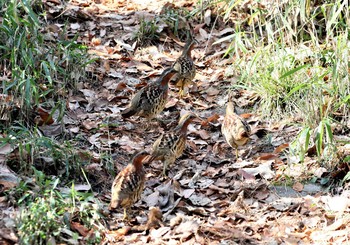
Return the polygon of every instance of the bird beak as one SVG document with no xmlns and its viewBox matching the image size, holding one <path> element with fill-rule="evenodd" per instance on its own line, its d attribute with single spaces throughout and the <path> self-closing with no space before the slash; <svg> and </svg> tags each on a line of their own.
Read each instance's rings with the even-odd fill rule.
<svg viewBox="0 0 350 245">
<path fill-rule="evenodd" d="M 202 118 L 195 114 L 193 115 L 195 116 L 194 120 L 200 123 L 204 121 Z"/>
<path fill-rule="evenodd" d="M 146 163 L 150 163 L 157 157 L 150 155 L 146 157 L 145 160 Z"/>
</svg>

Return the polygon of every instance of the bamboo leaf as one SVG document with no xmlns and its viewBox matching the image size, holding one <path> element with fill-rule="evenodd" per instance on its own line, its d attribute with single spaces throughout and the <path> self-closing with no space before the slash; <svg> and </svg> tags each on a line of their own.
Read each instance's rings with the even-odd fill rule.
<svg viewBox="0 0 350 245">
<path fill-rule="evenodd" d="M 281 79 L 282 79 L 291 75 L 302 69 L 310 67 L 310 65 L 309 64 L 305 64 L 305 65 L 300 66 L 288 71 L 289 72 L 284 73 L 283 75 L 278 78 Z"/>
</svg>

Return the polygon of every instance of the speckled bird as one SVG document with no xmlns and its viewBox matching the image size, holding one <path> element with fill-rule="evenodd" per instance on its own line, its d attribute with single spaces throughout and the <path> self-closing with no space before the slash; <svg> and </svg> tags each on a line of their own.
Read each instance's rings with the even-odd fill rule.
<svg viewBox="0 0 350 245">
<path fill-rule="evenodd" d="M 196 115 L 190 112 L 182 116 L 179 121 L 177 126 L 173 130 L 164 133 L 154 142 L 151 155 L 157 160 L 161 160 L 163 163 L 163 175 L 166 176 L 166 171 L 169 166 L 174 163 L 177 158 L 181 156 L 183 152 L 186 147 L 187 129 L 189 124 L 191 123 L 193 119 L 197 117 Z"/>
<path fill-rule="evenodd" d="M 168 96 L 168 81 L 178 72 L 172 68 L 168 68 L 163 71 L 161 75 L 156 81 L 152 82 L 137 92 L 131 101 L 129 107 L 122 112 L 121 114 L 123 118 L 128 118 L 134 115 L 140 116 L 145 118 L 149 120 L 149 121 L 155 117 L 161 112 L 162 112 L 167 102 Z"/>
<path fill-rule="evenodd" d="M 226 114 L 223 121 L 221 129 L 222 133 L 224 136 L 227 142 L 236 152 L 235 153 L 237 159 L 238 157 L 238 146 L 240 146 L 244 145 L 248 142 L 251 131 L 250 127 L 246 121 L 243 118 L 236 114 L 235 109 L 235 104 L 231 99 L 229 96 L 229 100 L 227 103 L 226 110 Z"/>
<path fill-rule="evenodd" d="M 195 39 L 194 39 L 190 36 L 188 36 L 187 40 L 182 53 L 180 57 L 176 60 L 173 66 L 176 71 L 178 71 L 178 74 L 177 74 L 175 79 L 176 83 L 176 87 L 180 88 L 179 89 L 179 94 L 180 98 L 181 98 L 188 93 L 186 92 L 185 91 L 186 87 L 190 86 L 196 74 L 195 64 L 194 63 L 192 58 L 191 53 L 196 43 Z"/>
<path fill-rule="evenodd" d="M 145 179 L 145 171 L 142 164 L 151 162 L 153 160 L 151 156 L 147 152 L 143 151 L 136 154 L 133 158 L 131 163 L 129 164 L 116 176 L 112 185 L 112 196 L 110 204 L 108 209 L 113 210 L 122 207 L 124 210 L 124 215 L 123 219 L 126 219 L 128 217 L 127 213 L 127 209 L 130 209 L 131 206 L 139 200 L 143 191 Z"/>
</svg>

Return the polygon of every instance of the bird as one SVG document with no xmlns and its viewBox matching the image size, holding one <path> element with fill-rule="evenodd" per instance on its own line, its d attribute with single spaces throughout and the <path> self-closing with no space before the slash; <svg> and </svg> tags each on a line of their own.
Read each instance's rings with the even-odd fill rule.
<svg viewBox="0 0 350 245">
<path fill-rule="evenodd" d="M 176 83 L 176 87 L 180 88 L 179 89 L 179 95 L 181 99 L 186 93 L 185 90 L 186 86 L 187 88 L 191 84 L 196 74 L 196 72 L 195 65 L 191 56 L 191 52 L 196 44 L 196 40 L 194 39 L 189 35 L 188 34 L 187 40 L 182 53 L 180 57 L 174 62 L 173 67 L 178 73 L 175 79 Z"/>
<path fill-rule="evenodd" d="M 226 114 L 223 121 L 221 129 L 222 133 L 225 138 L 227 143 L 233 148 L 236 150 L 235 154 L 236 156 L 236 160 L 238 157 L 238 146 L 242 146 L 246 144 L 248 142 L 251 131 L 250 127 L 246 121 L 243 118 L 236 114 L 235 107 L 235 103 L 231 98 L 229 95 L 229 99 L 227 103 L 226 110 Z"/>
<path fill-rule="evenodd" d="M 151 154 L 154 160 L 161 160 L 163 163 L 163 173 L 162 171 L 163 176 L 166 176 L 166 171 L 169 166 L 174 163 L 177 158 L 181 156 L 186 146 L 187 130 L 188 126 L 192 121 L 193 119 L 197 117 L 194 113 L 190 112 L 185 114 L 180 118 L 177 126 L 172 130 L 164 133 L 153 143 L 152 150 Z"/>
<path fill-rule="evenodd" d="M 143 191 L 145 180 L 145 171 L 142 164 L 149 163 L 153 160 L 149 153 L 145 151 L 141 151 L 134 156 L 129 164 L 121 171 L 118 174 L 115 178 L 112 185 L 112 194 L 111 201 L 109 206 L 109 210 L 113 210 L 121 207 L 124 209 L 124 213 L 123 220 L 128 219 L 127 211 L 131 206 L 139 200 Z"/>
<path fill-rule="evenodd" d="M 138 91 L 132 99 L 128 108 L 121 112 L 122 118 L 128 118 L 134 115 L 140 116 L 145 118 L 149 121 L 155 117 L 161 112 L 162 112 L 167 102 L 168 96 L 168 83 L 171 78 L 178 72 L 171 67 L 164 70 L 159 78 L 155 81 L 142 88 L 140 91 Z"/>
</svg>

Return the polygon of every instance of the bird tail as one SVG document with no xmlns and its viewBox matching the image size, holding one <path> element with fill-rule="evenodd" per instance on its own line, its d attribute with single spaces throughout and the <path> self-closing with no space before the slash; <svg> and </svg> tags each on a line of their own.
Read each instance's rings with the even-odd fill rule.
<svg viewBox="0 0 350 245">
<path fill-rule="evenodd" d="M 124 118 L 128 118 L 136 114 L 136 110 L 135 110 L 131 108 L 129 108 L 125 109 L 125 110 L 121 112 L 122 117 Z"/>
</svg>

